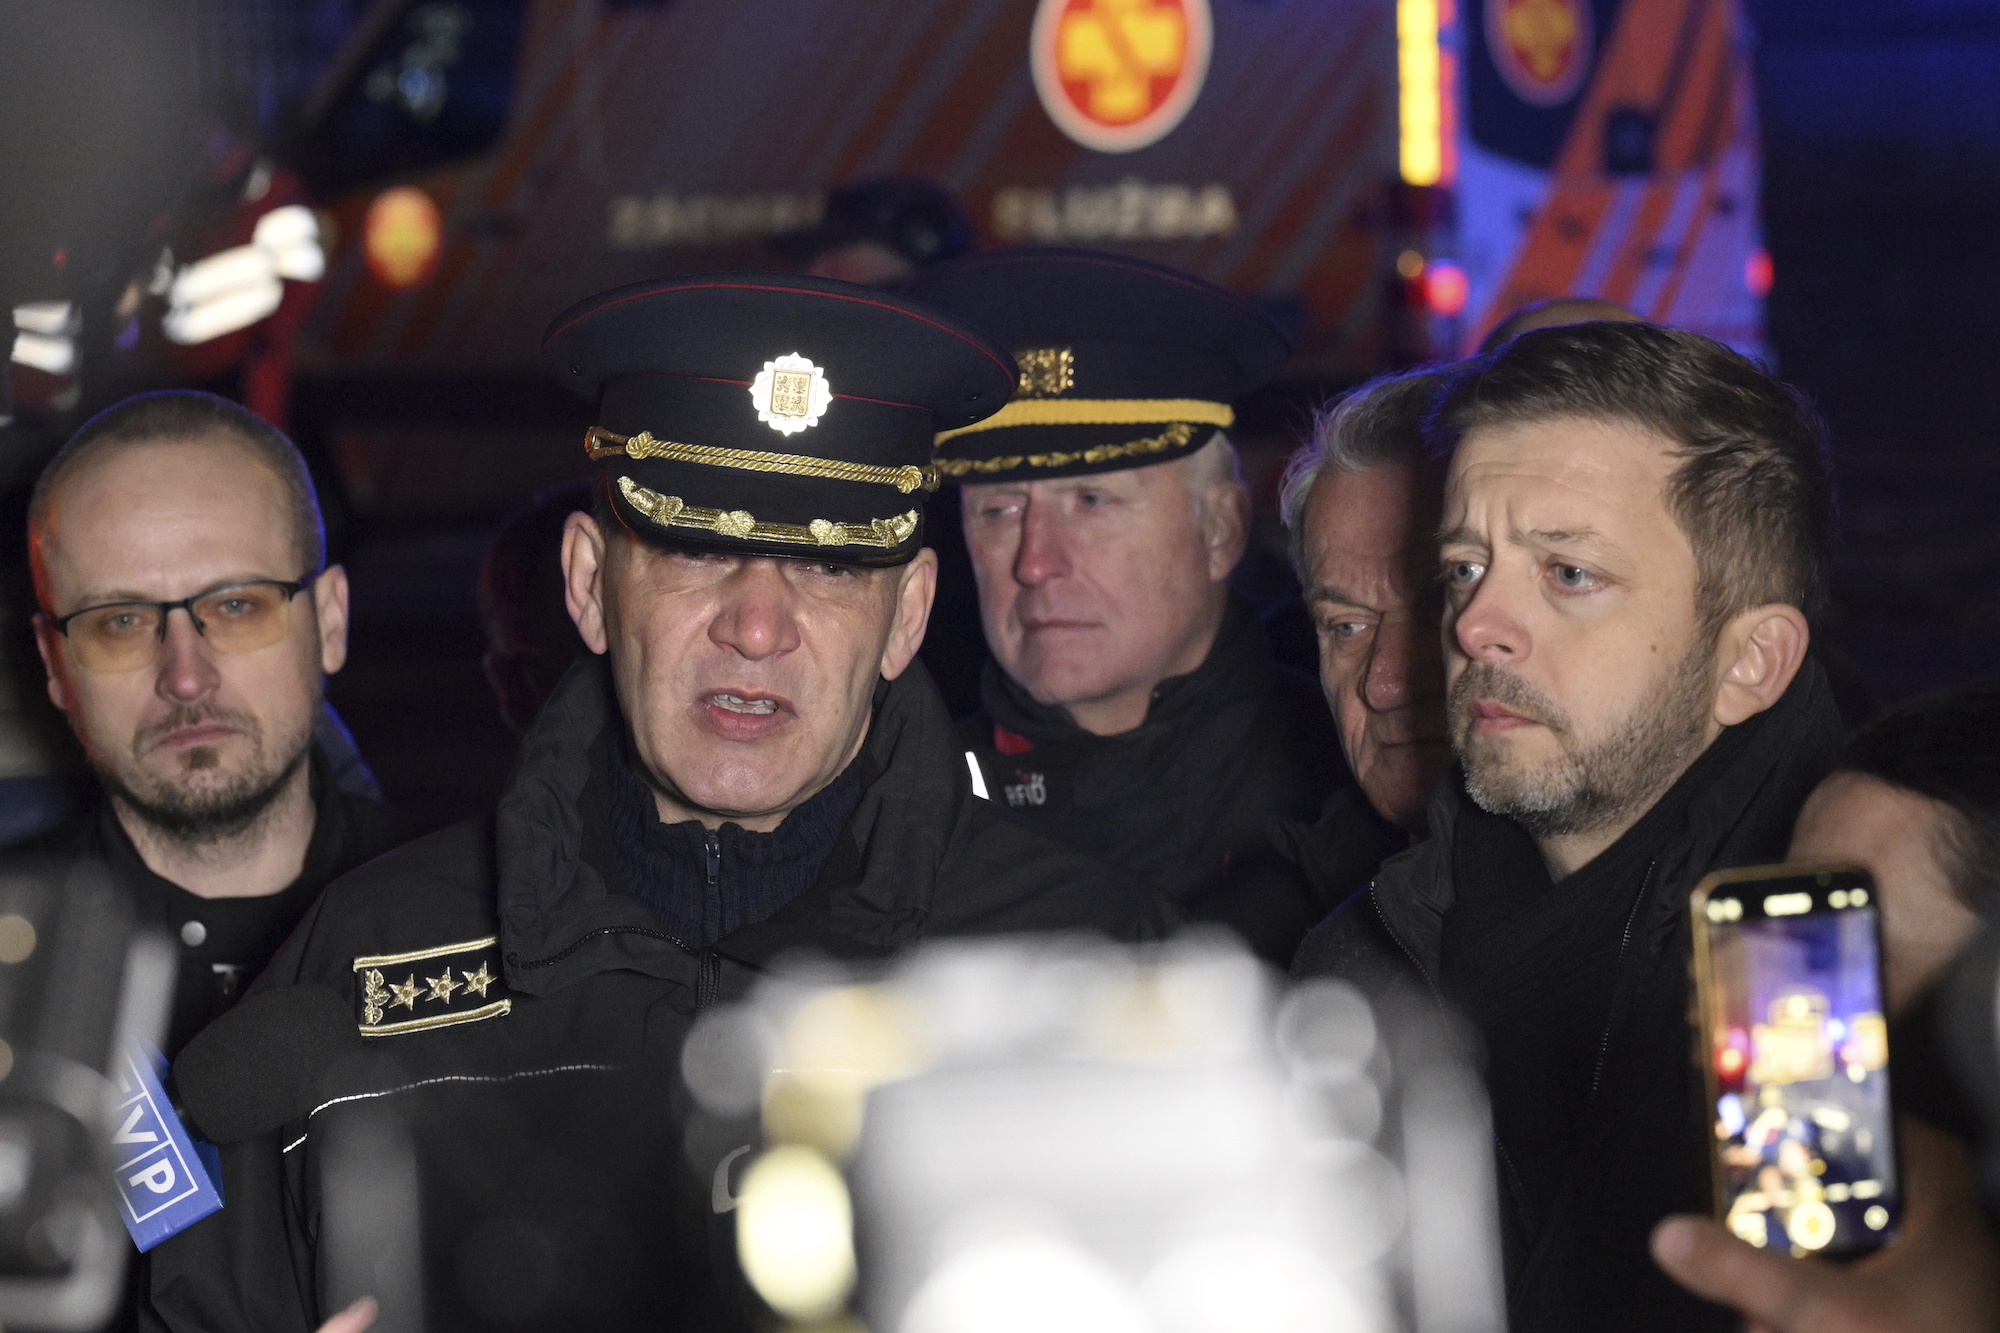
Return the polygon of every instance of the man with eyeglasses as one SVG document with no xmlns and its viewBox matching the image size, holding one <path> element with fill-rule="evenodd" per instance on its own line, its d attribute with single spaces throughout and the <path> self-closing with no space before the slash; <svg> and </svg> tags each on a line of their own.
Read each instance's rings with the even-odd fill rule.
<svg viewBox="0 0 2000 1333">
<path fill-rule="evenodd" d="M 30 554 L 40 612 L 34 624 L 52 701 L 66 714 L 104 791 L 99 805 L 29 848 L 29 855 L 100 860 L 133 892 L 139 912 L 179 941 L 182 960 L 166 1043 L 169 1055 L 234 1002 L 331 879 L 401 842 L 409 831 L 381 804 L 341 789 L 315 736 L 325 675 L 341 668 L 346 654 L 348 591 L 344 570 L 327 564 L 317 497 L 303 460 L 283 434 L 234 403 L 207 394 L 168 391 L 126 399 L 91 420 L 54 456 L 38 480 L 29 511 Z"/>
</svg>

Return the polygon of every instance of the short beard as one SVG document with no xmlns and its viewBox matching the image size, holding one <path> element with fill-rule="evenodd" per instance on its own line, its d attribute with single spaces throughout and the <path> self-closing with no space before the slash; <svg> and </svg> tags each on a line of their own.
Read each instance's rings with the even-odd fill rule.
<svg viewBox="0 0 2000 1333">
<path fill-rule="evenodd" d="M 1699 754 L 1709 718 L 1713 669 L 1711 644 L 1698 642 L 1603 740 L 1589 745 L 1578 740 L 1571 720 L 1553 701 L 1506 670 L 1483 664 L 1470 665 L 1452 686 L 1449 703 L 1452 746 L 1464 770 L 1467 795 L 1484 811 L 1510 818 L 1538 838 L 1577 836 L 1634 821 L 1674 784 Z M 1547 727 L 1558 743 L 1561 755 L 1547 766 L 1532 771 L 1509 759 L 1500 741 L 1473 735 L 1469 708 L 1476 699 L 1489 699 Z"/>
<path fill-rule="evenodd" d="M 149 783 L 150 790 L 142 793 L 109 766 L 97 765 L 97 776 L 115 801 L 162 837 L 189 848 L 209 847 L 242 835 L 264 817 L 307 762 L 312 742 L 309 729 L 293 752 L 274 771 L 266 766 L 262 729 L 253 715 L 197 706 L 178 710 L 173 715 L 138 732 L 132 746 L 136 758 L 154 738 L 202 720 L 221 718 L 240 728 L 254 742 L 247 770 L 226 781 L 202 788 L 179 787 L 167 782 Z M 194 773 L 213 768 L 216 762 L 215 750 L 197 746 L 183 756 L 183 772 Z"/>
</svg>

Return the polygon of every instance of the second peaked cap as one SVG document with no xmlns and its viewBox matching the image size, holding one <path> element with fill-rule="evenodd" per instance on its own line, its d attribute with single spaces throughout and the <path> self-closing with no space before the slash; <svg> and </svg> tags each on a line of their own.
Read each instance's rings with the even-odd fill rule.
<svg viewBox="0 0 2000 1333">
<path fill-rule="evenodd" d="M 796 274 L 736 273 L 693 276 L 620 287 L 589 298 L 556 317 L 543 341 L 544 352 L 562 381 L 597 407 L 584 447 L 604 468 L 604 486 L 619 517 L 634 532 L 665 544 L 744 554 L 803 557 L 867 565 L 903 564 L 920 549 L 923 500 L 939 483 L 931 456 L 933 435 L 972 423 L 1001 408 L 1015 384 L 1016 368 L 1004 348 L 949 315 L 874 288 Z"/>
<path fill-rule="evenodd" d="M 1183 271 L 1110 253 L 1051 247 L 1026 247 L 976 255 L 926 270 L 909 287 L 911 294 L 989 333 L 1012 351 L 1020 370 L 1013 402 L 977 423 L 940 429 L 937 461 L 945 480 L 968 483 L 1062 477 L 1160 464 L 1196 452 L 1234 421 L 1232 402 L 1275 376 L 1290 355 L 1290 343 L 1274 322 L 1253 303 Z"/>
</svg>

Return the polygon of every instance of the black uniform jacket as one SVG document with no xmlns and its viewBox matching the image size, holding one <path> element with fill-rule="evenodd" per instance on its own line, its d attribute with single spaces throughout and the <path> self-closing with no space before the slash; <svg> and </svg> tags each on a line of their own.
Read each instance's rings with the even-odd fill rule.
<svg viewBox="0 0 2000 1333">
<path fill-rule="evenodd" d="M 880 688 L 861 757 L 867 784 L 814 885 L 781 909 L 697 954 L 682 946 L 620 881 L 606 814 L 606 767 L 621 728 L 601 661 L 574 668 L 524 740 L 519 772 L 496 813 L 426 837 L 332 885 L 258 986 L 319 982 L 351 996 L 365 1039 L 305 1115 L 276 1135 L 224 1150 L 226 1208 L 155 1250 L 152 1299 L 173 1329 L 284 1333 L 309 1329 L 362 1293 L 382 1299 L 387 1327 L 404 1327 L 417 1301 L 427 1329 L 717 1328 L 735 1324 L 732 1181 L 756 1123 L 723 1125 L 690 1112 L 678 1069 L 682 1038 L 706 1003 L 742 993 L 759 967 L 789 949 L 867 960 L 939 934 L 1093 928 L 1131 939 L 1159 934 L 1165 910 L 1098 865 L 1011 825 L 975 796 L 946 711 L 920 665 Z"/>
<path fill-rule="evenodd" d="M 1120 735 L 1096 736 L 1076 725 L 1061 708 L 1038 704 L 990 660 L 981 685 L 985 711 L 960 723 L 961 741 L 977 760 L 993 801 L 1021 823 L 1062 843 L 1100 855 L 1197 918 L 1229 920 L 1230 881 L 1267 867 L 1273 876 L 1288 877 L 1269 832 L 1275 816 L 1310 821 L 1319 815 L 1331 791 L 1350 781 L 1335 729 L 1317 681 L 1274 662 L 1262 629 L 1248 605 L 1233 598 L 1215 642 L 1199 669 L 1158 686 L 1144 724 Z M 1300 935 L 1324 912 L 1298 914 L 1309 890 L 1297 884 L 1260 893 L 1260 902 L 1284 899 L 1285 937 L 1271 948 L 1279 962 L 1288 961 Z"/>
<path fill-rule="evenodd" d="M 132 896 L 141 921 L 168 934 L 179 946 L 180 965 L 164 1049 L 169 1058 L 197 1032 L 220 1015 L 261 972 L 325 886 L 340 875 L 408 840 L 418 828 L 379 802 L 340 788 L 326 754 L 315 744 L 308 761 L 316 821 L 299 876 L 279 892 L 261 897 L 210 899 L 199 897 L 155 873 L 145 864 L 107 798 L 7 857 L 49 857 L 61 861 L 85 859 L 100 861 Z"/>
<path fill-rule="evenodd" d="M 1809 660 L 1778 705 L 1740 726 L 1721 768 L 1700 762 L 1662 803 L 1675 802 L 1669 827 L 1657 829 L 1613 914 L 1602 960 L 1609 1008 L 1589 1015 L 1597 1066 L 1580 1103 L 1567 1157 L 1539 1179 L 1523 1178 L 1523 1155 L 1495 1136 L 1511 1327 L 1527 1331 L 1734 1329 L 1737 1317 L 1691 1296 L 1660 1272 L 1646 1248 L 1652 1226 L 1668 1213 L 1710 1211 L 1707 1132 L 1689 1023 L 1689 892 L 1709 870 L 1782 860 L 1799 807 L 1829 766 L 1842 737 L 1841 721 L 1818 665 Z M 1462 826 L 1480 817 L 1455 770 L 1434 799 L 1428 819 L 1432 837 L 1385 863 L 1375 879 L 1308 935 L 1294 966 L 1295 976 L 1337 975 L 1378 996 L 1443 1004 L 1451 985 L 1440 965 L 1462 865 L 1454 855 Z M 1579 958 L 1528 959 L 1518 975 L 1522 986 L 1585 965 Z M 1534 1118 L 1554 1096 L 1524 1095 L 1519 1106 L 1500 1106 L 1496 1091 L 1495 1122 Z"/>
</svg>

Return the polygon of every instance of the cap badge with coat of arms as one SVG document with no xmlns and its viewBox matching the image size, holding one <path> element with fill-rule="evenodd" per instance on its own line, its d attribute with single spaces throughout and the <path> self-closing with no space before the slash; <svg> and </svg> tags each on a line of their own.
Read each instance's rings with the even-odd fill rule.
<svg viewBox="0 0 2000 1333">
<path fill-rule="evenodd" d="M 832 392 L 822 369 L 804 356 L 795 353 L 780 356 L 766 363 L 748 388 L 760 421 L 785 435 L 795 434 L 817 424 L 831 403 Z"/>
</svg>

